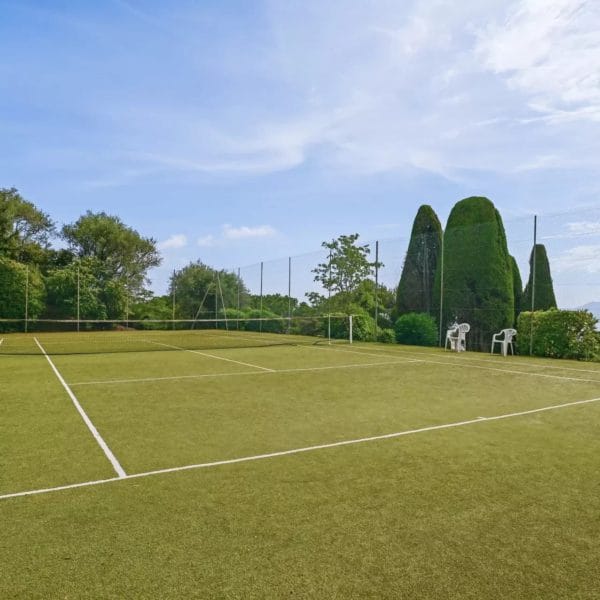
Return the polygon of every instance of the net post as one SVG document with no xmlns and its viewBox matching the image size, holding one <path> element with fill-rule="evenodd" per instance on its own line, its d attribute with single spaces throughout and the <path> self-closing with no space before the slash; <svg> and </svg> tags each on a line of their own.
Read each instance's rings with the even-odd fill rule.
<svg viewBox="0 0 600 600">
<path fill-rule="evenodd" d="M 260 267 L 260 311 L 259 330 L 262 334 L 263 324 L 262 318 L 263 316 L 263 284 L 264 264 L 261 260 Z"/>
<path fill-rule="evenodd" d="M 533 243 L 532 260 L 532 287 L 531 306 L 530 329 L 530 336 L 529 355 L 533 355 L 533 335 L 534 323 L 535 301 L 536 275 L 536 257 L 537 235 L 537 215 L 534 215 Z"/>
<path fill-rule="evenodd" d="M 353 316 L 351 313 L 349 316 L 349 342 L 352 346 L 353 342 Z"/>
<path fill-rule="evenodd" d="M 331 290 L 332 282 L 331 278 L 332 272 L 332 266 L 331 262 L 332 256 L 331 249 L 329 253 L 328 264 L 328 343 L 331 344 Z"/>
<path fill-rule="evenodd" d="M 379 276 L 379 241 L 376 241 L 375 266 L 375 338 L 374 342 L 378 340 L 378 317 L 379 311 L 378 298 Z"/>
<path fill-rule="evenodd" d="M 25 315 L 24 330 L 26 334 L 28 330 L 28 314 L 29 292 L 29 268 L 30 267 L 26 266 L 26 270 L 25 293 Z"/>
</svg>

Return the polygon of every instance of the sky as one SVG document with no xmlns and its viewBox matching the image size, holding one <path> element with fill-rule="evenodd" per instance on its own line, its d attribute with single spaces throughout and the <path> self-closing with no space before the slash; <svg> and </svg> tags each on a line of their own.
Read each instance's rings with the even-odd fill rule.
<svg viewBox="0 0 600 600">
<path fill-rule="evenodd" d="M 239 1 L 162 2 L 150 0 L 0 1 L 0 187 L 14 187 L 62 226 L 89 210 L 118 215 L 128 226 L 157 241 L 164 262 L 150 274 L 154 291 L 164 294 L 170 273 L 195 259 L 223 269 L 245 268 L 256 281 L 256 262 L 267 261 L 271 290 L 285 292 L 286 256 L 304 255 L 294 262 L 306 277 L 322 241 L 357 231 L 362 241 L 382 240 L 385 282 L 392 286 L 399 273 L 413 218 L 420 204 L 431 204 L 444 224 L 453 205 L 465 196 L 482 195 L 492 199 L 505 221 L 510 247 L 526 280 L 534 214 L 539 215 L 538 235 L 547 246 L 560 306 L 569 307 L 600 300 L 600 5 L 597 0 L 505 0 Z"/>
</svg>

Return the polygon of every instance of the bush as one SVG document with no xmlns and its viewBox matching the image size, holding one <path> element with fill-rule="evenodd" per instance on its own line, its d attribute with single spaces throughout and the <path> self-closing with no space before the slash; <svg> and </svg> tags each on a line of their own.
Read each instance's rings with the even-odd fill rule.
<svg viewBox="0 0 600 600">
<path fill-rule="evenodd" d="M 557 358 L 568 358 L 584 360 L 600 360 L 600 342 L 595 327 L 598 321 L 589 311 L 581 310 L 564 310 L 552 309 L 547 311 L 524 312 L 519 315 L 517 326 L 518 335 L 517 340 L 517 348 L 520 354 L 529 354 L 531 335 L 533 328 L 533 338 L 532 351 L 533 355 Z"/>
<path fill-rule="evenodd" d="M 281 333 L 287 330 L 288 321 L 287 320 L 268 310 L 252 309 L 246 312 L 245 318 L 250 320 L 242 321 L 244 330 L 249 331 L 257 331 L 273 333 Z M 259 319 L 268 319 L 261 321 Z"/>
<path fill-rule="evenodd" d="M 390 328 L 384 328 L 378 330 L 377 341 L 383 343 L 396 343 L 396 335 L 394 329 Z"/>
<path fill-rule="evenodd" d="M 357 341 L 371 341 L 375 339 L 375 322 L 373 318 L 364 311 L 353 312 L 353 339 Z M 349 328 L 350 319 L 348 315 L 340 313 L 332 314 L 331 325 L 331 338 L 338 339 L 349 340 L 350 335 Z M 327 318 L 323 318 L 323 334 L 326 338 L 328 325 Z"/>
<path fill-rule="evenodd" d="M 408 313 L 398 318 L 395 325 L 395 336 L 397 341 L 402 344 L 425 346 L 436 346 L 438 339 L 438 330 L 435 320 L 429 315 L 425 313 Z"/>
</svg>

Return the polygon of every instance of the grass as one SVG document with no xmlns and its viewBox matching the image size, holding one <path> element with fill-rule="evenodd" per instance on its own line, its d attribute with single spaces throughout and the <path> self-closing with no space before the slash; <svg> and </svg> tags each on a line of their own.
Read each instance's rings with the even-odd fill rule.
<svg viewBox="0 0 600 600">
<path fill-rule="evenodd" d="M 502 419 L 259 460 L 124 479 L 92 486 L 0 499 L 1 598 L 441 598 L 597 598 L 600 594 L 599 401 Z M 600 398 L 600 365 L 520 357 L 508 358 L 468 353 L 458 355 L 431 349 L 366 344 L 327 347 L 309 345 L 198 350 L 61 355 L 61 350 L 83 343 L 77 336 L 41 334 L 41 344 L 57 353 L 50 357 L 128 475 L 380 435 Z M 42 354 L 10 355 L 11 348 L 37 348 L 30 336 L 6 336 L 0 348 L 0 495 L 117 477 Z M 176 333 L 162 332 L 154 340 L 176 345 Z"/>
</svg>

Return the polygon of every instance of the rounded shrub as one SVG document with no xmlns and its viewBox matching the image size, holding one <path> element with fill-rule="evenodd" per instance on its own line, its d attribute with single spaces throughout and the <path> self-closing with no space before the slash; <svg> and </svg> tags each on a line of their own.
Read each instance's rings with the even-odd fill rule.
<svg viewBox="0 0 600 600">
<path fill-rule="evenodd" d="M 437 326 L 435 320 L 429 315 L 425 313 L 408 313 L 399 317 L 395 324 L 395 337 L 398 343 L 410 345 L 427 346 L 435 346 L 437 342 L 438 336 Z"/>
</svg>

